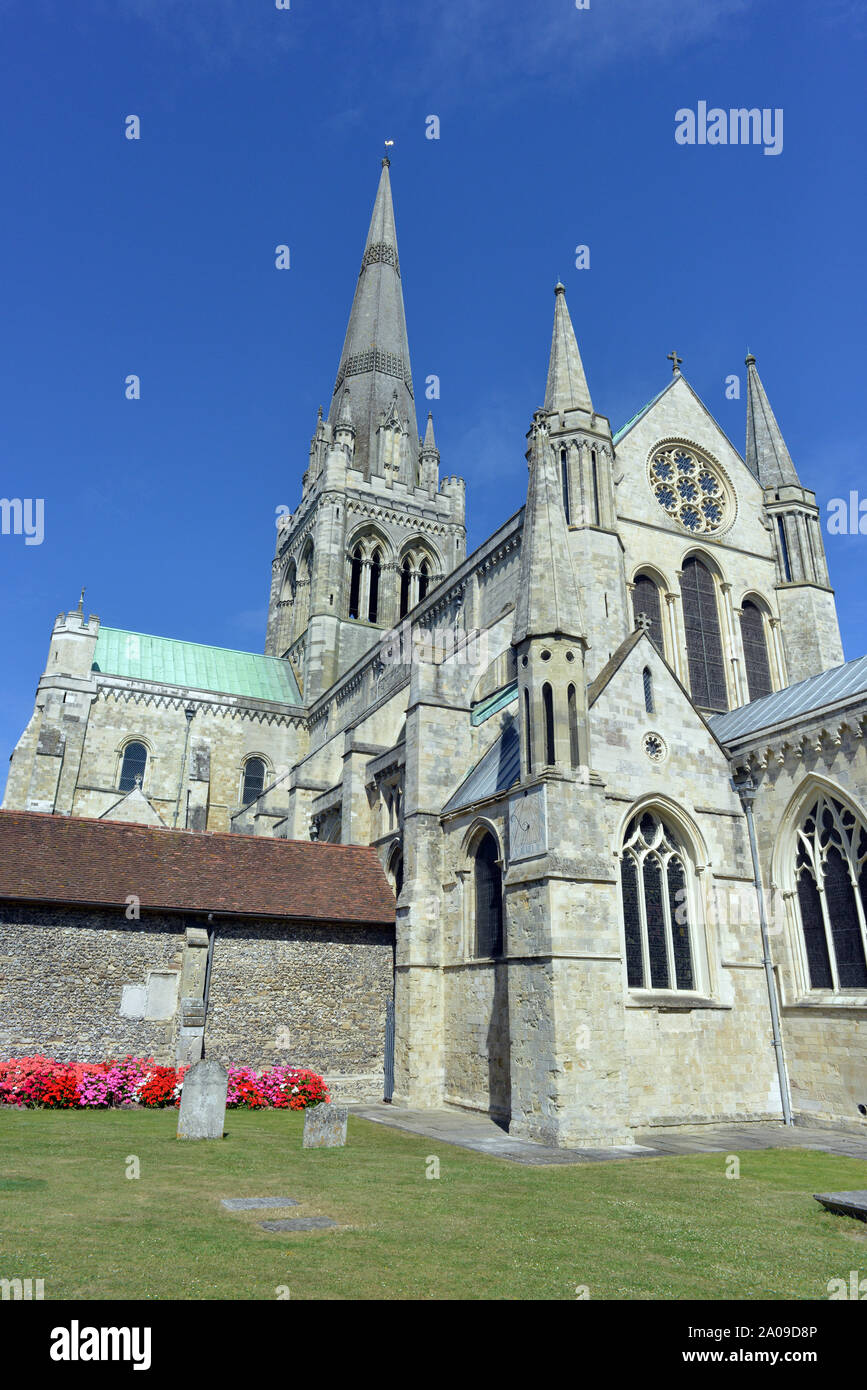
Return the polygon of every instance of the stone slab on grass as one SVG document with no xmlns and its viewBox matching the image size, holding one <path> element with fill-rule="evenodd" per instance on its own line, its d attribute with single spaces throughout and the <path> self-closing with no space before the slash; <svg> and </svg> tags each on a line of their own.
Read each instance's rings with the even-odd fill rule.
<svg viewBox="0 0 867 1390">
<path fill-rule="evenodd" d="M 320 1216 L 261 1222 L 259 1224 L 262 1229 L 271 1232 L 302 1231 L 324 1228 L 331 1228 L 336 1227 L 337 1223 L 329 1218 Z"/>
<path fill-rule="evenodd" d="M 222 1206 L 231 1211 L 242 1211 L 260 1209 L 274 1209 L 294 1207 L 300 1204 L 297 1200 L 287 1197 L 258 1197 L 254 1198 L 242 1198 L 222 1199 Z"/>
<path fill-rule="evenodd" d="M 837 1214 L 844 1214 L 867 1222 L 867 1189 L 818 1194 L 814 1194 L 814 1199 L 831 1211 Z"/>
</svg>

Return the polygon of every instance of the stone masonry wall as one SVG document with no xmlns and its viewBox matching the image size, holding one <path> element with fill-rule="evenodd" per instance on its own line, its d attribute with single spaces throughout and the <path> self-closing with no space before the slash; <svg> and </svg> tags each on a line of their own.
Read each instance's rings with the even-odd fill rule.
<svg viewBox="0 0 867 1390">
<path fill-rule="evenodd" d="M 151 1055 L 162 1064 L 175 1064 L 178 1023 L 178 988 L 184 948 L 184 927 L 193 921 L 177 915 L 151 915 L 139 921 L 126 921 L 119 911 L 35 907 L 0 903 L 0 1057 L 41 1053 L 63 1060 L 98 1060 L 130 1054 Z M 297 924 L 266 920 L 248 923 L 231 922 L 217 926 L 206 1039 L 207 1057 L 259 1067 L 277 1063 L 309 1066 L 331 1078 L 368 1077 L 363 1093 L 381 1098 L 386 1004 L 392 989 L 393 935 L 391 928 Z M 125 1017 L 120 1013 L 125 986 L 139 987 L 145 1018 Z"/>
</svg>

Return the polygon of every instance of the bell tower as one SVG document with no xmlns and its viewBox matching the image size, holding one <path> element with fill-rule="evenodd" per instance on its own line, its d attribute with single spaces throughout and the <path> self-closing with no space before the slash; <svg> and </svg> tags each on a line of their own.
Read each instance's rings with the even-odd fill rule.
<svg viewBox="0 0 867 1390">
<path fill-rule="evenodd" d="M 466 556 L 465 491 L 462 478 L 441 479 L 431 416 L 423 440 L 419 436 L 388 160 L 384 160 L 328 413 L 320 408 L 296 512 L 280 517 L 272 576 L 265 652 L 290 660 L 306 704 L 316 700 Z"/>
</svg>

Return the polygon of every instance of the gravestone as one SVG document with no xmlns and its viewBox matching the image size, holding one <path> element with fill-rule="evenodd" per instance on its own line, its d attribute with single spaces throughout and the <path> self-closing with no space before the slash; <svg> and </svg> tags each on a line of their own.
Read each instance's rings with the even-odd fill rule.
<svg viewBox="0 0 867 1390">
<path fill-rule="evenodd" d="M 303 1231 L 323 1228 L 336 1227 L 337 1223 L 326 1217 L 308 1217 L 274 1221 L 259 1222 L 260 1227 L 265 1230 L 274 1232 L 287 1231 Z"/>
<path fill-rule="evenodd" d="M 814 1199 L 821 1204 L 828 1210 L 837 1214 L 847 1215 L 867 1222 L 867 1189 L 857 1190 L 841 1191 L 814 1195 Z"/>
<path fill-rule="evenodd" d="M 244 1198 L 222 1199 L 223 1208 L 234 1211 L 241 1211 L 265 1208 L 285 1208 L 297 1206 L 299 1202 L 295 1199 L 284 1197 L 277 1197 L 267 1198 Z"/>
<path fill-rule="evenodd" d="M 348 1109 L 345 1107 L 336 1106 L 330 1103 L 323 1103 L 305 1109 L 305 1114 L 302 1146 L 306 1148 L 325 1147 L 342 1147 L 346 1142 Z"/>
<path fill-rule="evenodd" d="M 187 1071 L 183 1079 L 177 1137 L 185 1139 L 221 1139 L 223 1134 L 228 1081 L 228 1073 L 219 1061 L 203 1061 L 197 1063 Z"/>
</svg>

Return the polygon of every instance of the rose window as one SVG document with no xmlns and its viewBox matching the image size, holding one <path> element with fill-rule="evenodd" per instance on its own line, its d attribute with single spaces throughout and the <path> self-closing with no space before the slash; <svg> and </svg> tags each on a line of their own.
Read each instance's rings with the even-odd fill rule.
<svg viewBox="0 0 867 1390">
<path fill-rule="evenodd" d="M 680 445 L 670 445 L 657 450 L 651 460 L 649 471 L 650 484 L 658 503 L 668 515 L 692 533 L 712 533 L 721 529 L 731 517 L 731 505 L 728 491 L 721 475 L 713 464 L 690 448 Z"/>
</svg>

